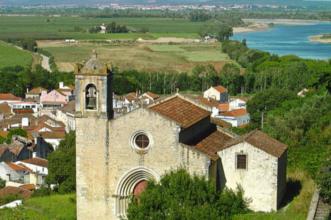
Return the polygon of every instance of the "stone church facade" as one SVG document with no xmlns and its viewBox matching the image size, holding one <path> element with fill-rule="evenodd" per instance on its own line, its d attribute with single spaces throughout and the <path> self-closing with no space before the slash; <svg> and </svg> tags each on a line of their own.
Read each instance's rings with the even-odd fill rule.
<svg viewBox="0 0 331 220">
<path fill-rule="evenodd" d="M 225 182 L 231 182 L 231 174 L 223 170 L 230 164 L 222 164 L 226 159 L 222 157 L 222 150 L 232 149 L 231 141 L 239 139 L 221 130 L 215 125 L 210 122 L 210 113 L 189 100 L 177 94 L 145 108 L 140 108 L 117 118 L 113 118 L 112 103 L 112 76 L 111 67 L 100 62 L 95 54 L 84 66 L 80 65 L 76 67 L 75 73 L 76 101 L 76 147 L 77 203 L 77 219 L 126 219 L 126 210 L 132 195 L 139 195 L 146 185 L 146 181 L 151 179 L 158 181 L 165 172 L 181 167 L 186 169 L 189 173 L 204 176 L 208 179 L 214 180 L 219 188 L 226 186 Z M 272 201 L 271 210 L 277 209 L 278 201 Z M 285 176 L 271 170 L 272 174 L 277 180 L 278 176 Z M 274 185 L 269 185 L 278 193 L 277 181 Z M 280 155 L 286 155 L 286 149 L 282 148 Z M 248 183 L 247 187 L 261 188 Z M 235 158 L 228 163 L 235 164 Z M 240 184 L 240 178 L 233 183 Z M 278 160 L 270 162 L 278 164 Z M 256 179 L 252 179 L 253 182 L 258 183 Z"/>
</svg>

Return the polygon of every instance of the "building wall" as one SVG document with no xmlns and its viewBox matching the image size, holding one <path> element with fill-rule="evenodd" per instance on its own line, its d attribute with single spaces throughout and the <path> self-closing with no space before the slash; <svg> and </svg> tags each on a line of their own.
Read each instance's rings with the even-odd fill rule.
<svg viewBox="0 0 331 220">
<path fill-rule="evenodd" d="M 131 173 L 141 172 L 141 177 L 135 180 L 136 182 L 142 178 L 149 176 L 157 180 L 166 172 L 179 167 L 186 167 L 190 173 L 194 173 L 208 177 L 209 159 L 204 155 L 194 150 L 190 147 L 179 144 L 179 129 L 176 124 L 149 110 L 143 109 L 138 109 L 134 111 L 116 119 L 108 121 L 100 118 L 76 118 L 77 176 L 77 219 L 118 219 L 117 214 L 123 214 L 123 208 L 127 207 L 128 201 L 121 192 L 121 187 L 126 187 L 121 184 L 131 177 Z M 142 153 L 134 148 L 131 143 L 132 138 L 137 131 L 144 131 L 150 137 L 151 145 L 147 153 Z"/>
<path fill-rule="evenodd" d="M 244 197 L 250 201 L 249 208 L 255 211 L 263 211 L 268 212 L 273 210 L 277 210 L 277 196 L 278 182 L 277 178 L 278 168 L 278 158 L 275 157 L 245 142 L 233 146 L 218 152 L 222 162 L 221 170 L 224 174 L 222 180 L 227 188 L 236 189 L 238 184 L 244 189 Z M 239 152 L 247 155 L 247 170 L 240 170 L 236 169 L 236 156 Z"/>
<path fill-rule="evenodd" d="M 287 178 L 286 179 L 287 157 L 287 150 L 278 160 L 278 185 L 277 183 L 278 189 L 278 193 L 277 197 L 278 209 L 286 192 Z"/>
<path fill-rule="evenodd" d="M 220 96 L 220 92 L 219 92 L 215 89 L 212 87 L 210 88 L 204 92 L 204 93 L 203 97 L 205 98 L 209 98 L 214 99 L 218 101 L 220 101 L 221 97 Z"/>
</svg>

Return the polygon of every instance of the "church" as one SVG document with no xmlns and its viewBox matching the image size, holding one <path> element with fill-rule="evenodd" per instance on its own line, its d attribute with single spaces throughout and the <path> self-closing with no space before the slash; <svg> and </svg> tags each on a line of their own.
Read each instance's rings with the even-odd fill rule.
<svg viewBox="0 0 331 220">
<path fill-rule="evenodd" d="M 243 188 L 245 198 L 249 199 L 249 206 L 252 210 L 269 212 L 278 209 L 286 188 L 286 178 L 287 146 L 260 131 L 256 130 L 242 136 L 237 136 L 226 131 L 212 123 L 210 119 L 210 112 L 180 94 L 176 94 L 146 107 L 142 107 L 116 118 L 113 117 L 112 98 L 112 71 L 111 66 L 100 62 L 95 54 L 83 65 L 77 65 L 75 69 L 76 109 L 75 115 L 76 121 L 76 164 L 77 186 L 77 219 L 126 219 L 126 210 L 132 196 L 137 196 L 145 189 L 148 179 L 157 181 L 168 171 L 179 168 L 184 168 L 191 174 L 203 176 L 207 179 L 214 181 L 219 189 L 226 187 L 236 189 L 238 184 Z"/>
</svg>

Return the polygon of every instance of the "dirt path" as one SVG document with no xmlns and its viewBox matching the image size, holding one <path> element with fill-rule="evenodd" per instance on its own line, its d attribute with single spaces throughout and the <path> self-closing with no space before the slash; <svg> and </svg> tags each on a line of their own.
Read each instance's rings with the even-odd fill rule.
<svg viewBox="0 0 331 220">
<path fill-rule="evenodd" d="M 50 72 L 52 72 L 51 68 L 50 67 L 49 60 L 50 58 L 42 54 L 38 54 L 42 57 L 41 65 L 44 69 Z"/>
</svg>

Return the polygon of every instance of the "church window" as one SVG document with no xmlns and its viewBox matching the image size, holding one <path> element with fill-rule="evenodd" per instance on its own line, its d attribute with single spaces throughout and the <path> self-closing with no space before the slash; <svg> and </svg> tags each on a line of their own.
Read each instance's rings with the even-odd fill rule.
<svg viewBox="0 0 331 220">
<path fill-rule="evenodd" d="M 236 157 L 236 168 L 239 169 L 247 169 L 247 155 L 243 154 L 237 154 Z"/>
<path fill-rule="evenodd" d="M 97 108 L 97 90 L 95 86 L 96 85 L 90 84 L 88 85 L 87 86 L 85 92 L 86 105 L 86 109 L 91 110 L 96 110 Z"/>
<path fill-rule="evenodd" d="M 144 134 L 138 134 L 135 138 L 135 143 L 138 148 L 143 149 L 147 148 L 149 145 L 149 141 L 150 143 L 148 136 Z"/>
</svg>

